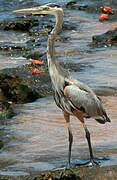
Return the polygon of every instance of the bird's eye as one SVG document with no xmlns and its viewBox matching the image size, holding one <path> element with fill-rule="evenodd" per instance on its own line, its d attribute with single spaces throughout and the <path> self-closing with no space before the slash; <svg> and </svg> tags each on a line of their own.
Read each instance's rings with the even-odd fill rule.
<svg viewBox="0 0 117 180">
<path fill-rule="evenodd" d="M 44 7 L 43 10 L 49 10 L 49 7 Z"/>
</svg>

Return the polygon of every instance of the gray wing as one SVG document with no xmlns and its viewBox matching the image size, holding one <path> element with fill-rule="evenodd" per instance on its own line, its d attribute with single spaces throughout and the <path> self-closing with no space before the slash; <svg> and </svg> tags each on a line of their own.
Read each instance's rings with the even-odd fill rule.
<svg viewBox="0 0 117 180">
<path fill-rule="evenodd" d="M 105 121 L 109 121 L 107 120 L 108 118 L 102 104 L 99 99 L 92 91 L 88 86 L 88 92 L 87 89 L 87 85 L 86 87 L 86 91 L 85 89 L 85 85 L 84 88 L 80 88 L 76 85 L 69 85 L 71 86 L 67 86 L 66 89 L 69 99 L 69 100 L 73 105 L 75 108 L 80 110 L 88 116 L 93 117 L 97 120 L 98 119 L 103 119 Z"/>
</svg>

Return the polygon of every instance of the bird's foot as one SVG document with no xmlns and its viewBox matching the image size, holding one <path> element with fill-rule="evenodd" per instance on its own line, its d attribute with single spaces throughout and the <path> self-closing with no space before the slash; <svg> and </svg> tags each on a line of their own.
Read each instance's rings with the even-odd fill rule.
<svg viewBox="0 0 117 180">
<path fill-rule="evenodd" d="M 96 159 L 91 159 L 89 160 L 83 160 L 79 162 L 76 162 L 75 165 L 78 166 L 86 166 L 90 167 L 99 166 L 100 162 L 98 159 L 94 160 Z"/>
<path fill-rule="evenodd" d="M 90 167 L 99 166 L 99 162 L 95 161 L 97 160 L 91 159 L 86 165 Z"/>
</svg>

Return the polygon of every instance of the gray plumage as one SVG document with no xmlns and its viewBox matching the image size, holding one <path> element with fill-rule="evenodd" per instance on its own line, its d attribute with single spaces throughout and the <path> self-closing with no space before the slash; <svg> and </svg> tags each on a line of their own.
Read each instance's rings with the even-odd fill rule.
<svg viewBox="0 0 117 180">
<path fill-rule="evenodd" d="M 110 122 L 110 120 L 107 115 L 105 110 L 100 100 L 95 94 L 88 86 L 81 82 L 75 79 L 72 76 L 70 72 L 62 68 L 56 60 L 55 50 L 54 46 L 57 33 L 61 30 L 63 22 L 63 10 L 58 5 L 54 4 L 48 4 L 43 6 L 34 8 L 19 10 L 18 10 L 14 12 L 21 13 L 43 14 L 50 14 L 55 16 L 56 18 L 56 23 L 54 28 L 50 34 L 48 39 L 47 54 L 48 66 L 51 79 L 52 83 L 53 95 L 56 103 L 59 108 L 61 108 L 64 114 L 64 117 L 66 121 L 68 126 L 69 140 L 69 144 L 68 163 L 68 167 L 70 167 L 71 155 L 71 151 L 73 139 L 72 131 L 70 125 L 70 115 L 73 115 L 77 117 L 81 122 L 85 131 L 90 153 L 90 162 L 93 166 L 93 164 L 97 164 L 94 160 L 91 144 L 90 138 L 90 134 L 88 130 L 84 121 L 84 118 L 88 118 L 91 117 L 95 119 L 100 123 L 104 124 L 106 122 Z"/>
</svg>

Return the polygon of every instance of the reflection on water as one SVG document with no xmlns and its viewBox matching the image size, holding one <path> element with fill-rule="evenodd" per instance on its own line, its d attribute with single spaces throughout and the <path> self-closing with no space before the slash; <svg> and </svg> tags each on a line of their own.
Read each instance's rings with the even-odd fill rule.
<svg viewBox="0 0 117 180">
<path fill-rule="evenodd" d="M 0 156 L 0 165 L 1 169 L 0 174 L 7 172 L 9 174 L 13 172 L 14 175 L 22 172 L 22 175 L 29 172 L 33 171 L 33 172 L 52 169 L 61 166 L 65 164 L 67 160 L 68 142 L 68 136 L 66 124 L 61 111 L 57 107 L 54 102 L 52 97 L 39 99 L 35 102 L 22 105 L 16 105 L 15 109 L 17 114 L 13 119 L 7 121 L 7 123 L 2 122 L 1 132 L 1 136 L 4 142 L 4 147 L 1 151 Z M 102 163 L 101 165 L 117 164 L 117 140 L 116 142 L 117 136 L 116 130 L 117 124 L 117 111 L 112 107 L 117 107 L 117 98 L 113 97 L 103 97 L 103 101 L 109 115 L 112 120 L 112 123 L 106 123 L 105 125 L 99 124 L 94 120 L 90 119 L 86 122 L 92 137 L 92 144 L 94 151 L 95 157 L 107 157 L 110 159 L 107 161 Z M 72 117 L 71 120 L 72 127 L 74 138 L 73 148 L 72 153 L 72 157 L 73 161 L 80 159 L 85 159 L 89 158 L 88 146 L 86 141 L 84 131 L 80 122 L 76 118 Z"/>
</svg>

